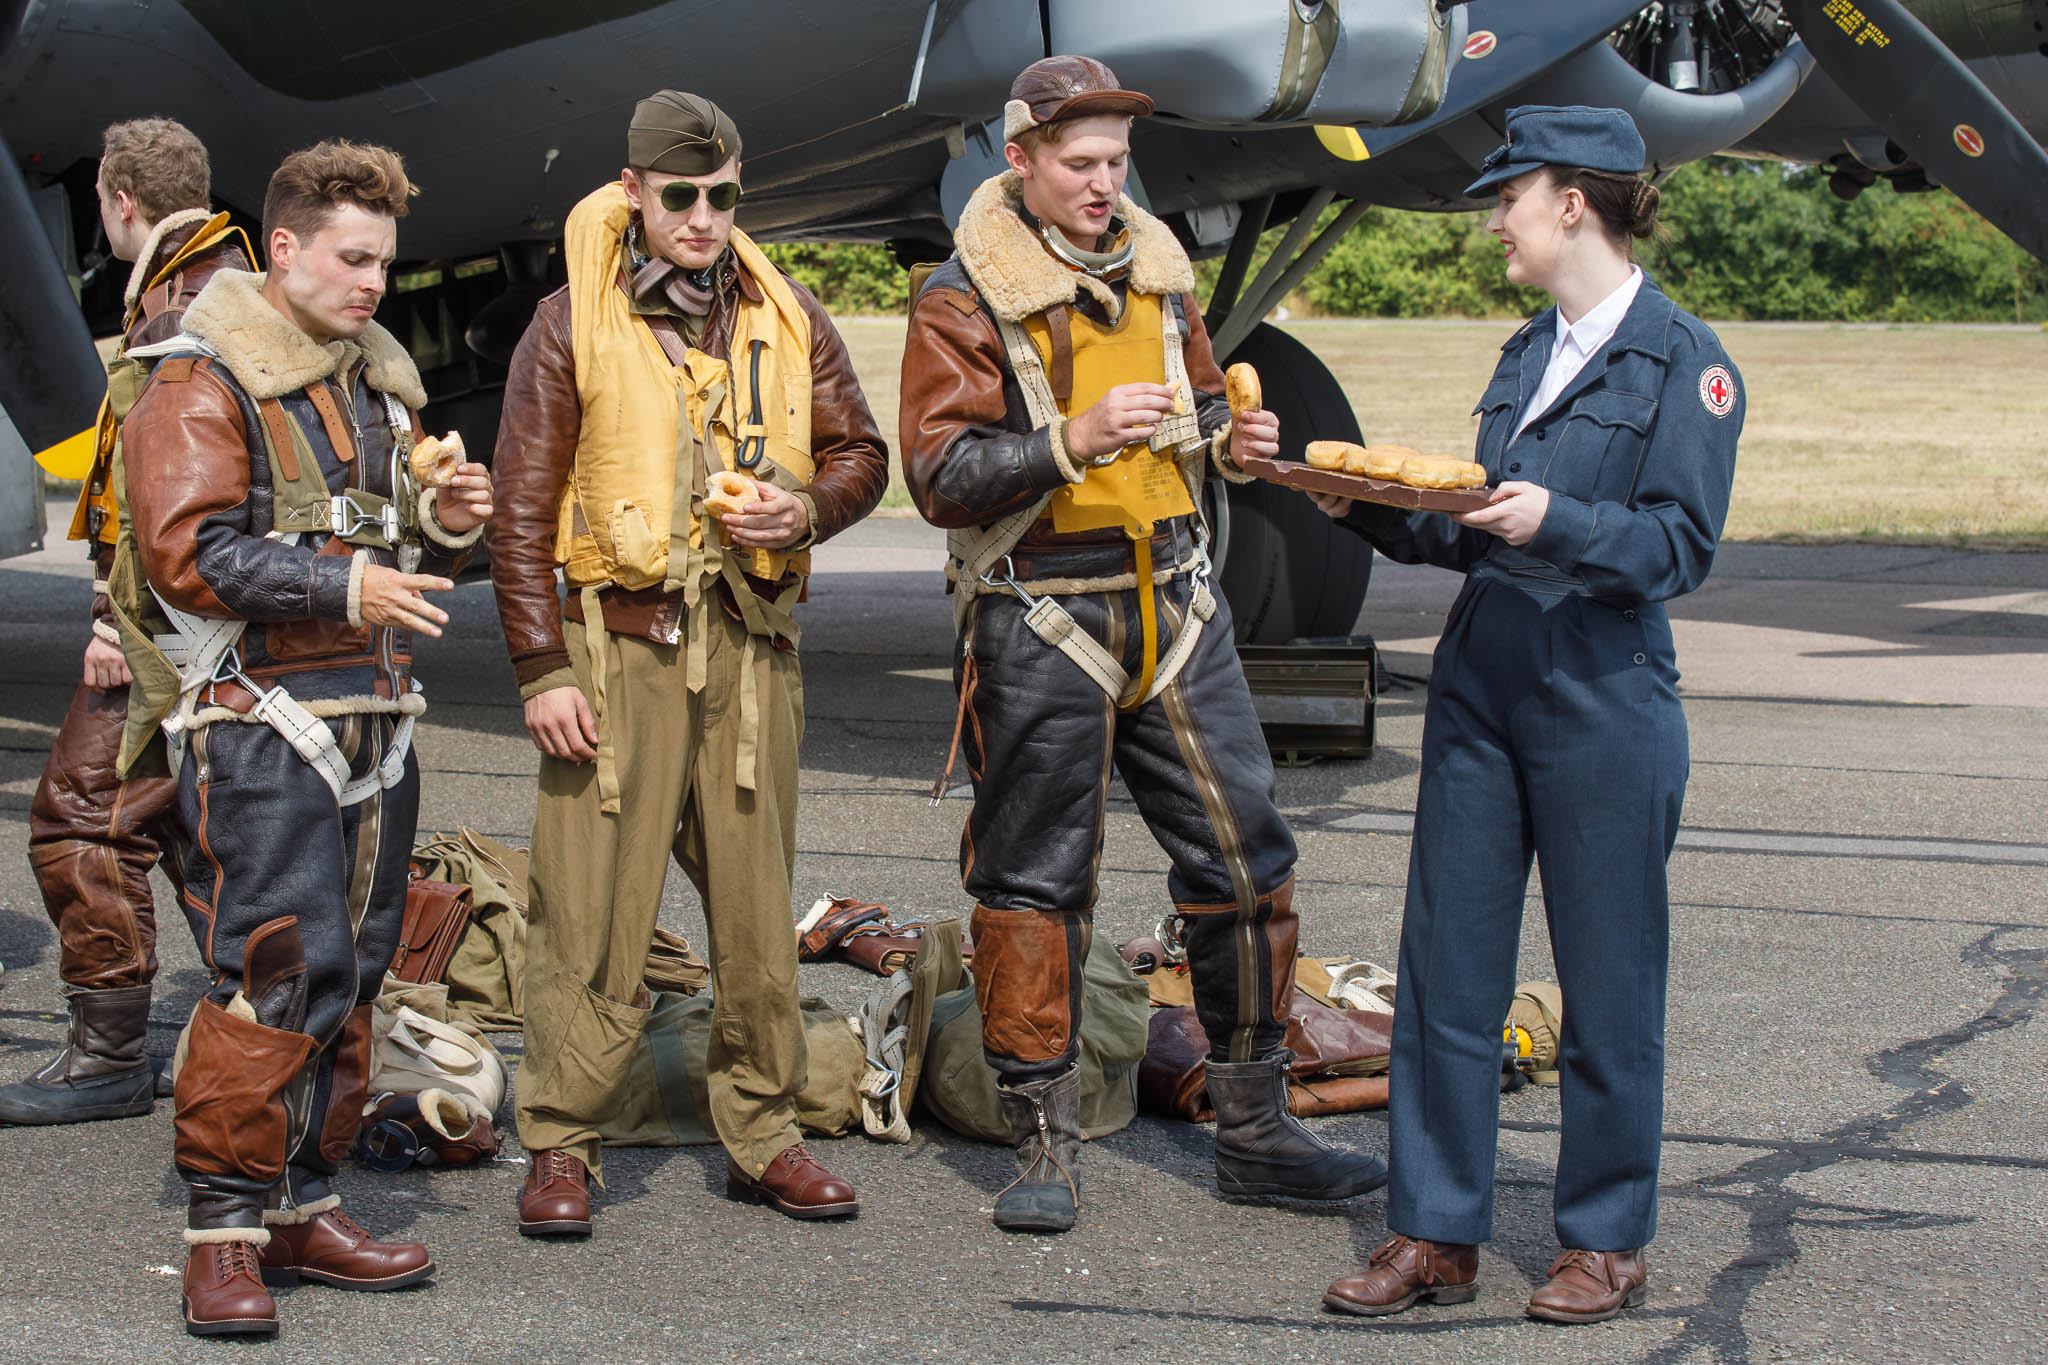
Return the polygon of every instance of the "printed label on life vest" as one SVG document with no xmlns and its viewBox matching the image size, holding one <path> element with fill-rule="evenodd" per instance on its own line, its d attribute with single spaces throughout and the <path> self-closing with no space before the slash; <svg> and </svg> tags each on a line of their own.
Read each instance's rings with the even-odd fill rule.
<svg viewBox="0 0 2048 1365">
<path fill-rule="evenodd" d="M 1737 394 L 1736 384 L 1728 367 L 1716 364 L 1702 372 L 1699 382 L 1699 393 L 1704 407 L 1716 418 L 1726 417 L 1733 409 Z"/>
</svg>

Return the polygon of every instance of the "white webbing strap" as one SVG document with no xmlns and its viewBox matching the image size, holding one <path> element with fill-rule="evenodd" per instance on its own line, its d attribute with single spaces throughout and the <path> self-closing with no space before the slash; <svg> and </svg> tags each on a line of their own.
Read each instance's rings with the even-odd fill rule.
<svg viewBox="0 0 2048 1365">
<path fill-rule="evenodd" d="M 1039 638 L 1064 654 L 1121 707 L 1128 708 L 1154 699 L 1169 686 L 1191 656 L 1205 625 L 1215 615 L 1214 597 L 1205 576 L 1195 578 L 1187 616 L 1171 647 L 1158 665 L 1152 684 L 1143 697 L 1132 696 L 1133 681 L 1115 657 L 1078 624 L 1055 596 L 1038 596 L 1023 619 Z"/>
<path fill-rule="evenodd" d="M 351 767 L 326 723 L 292 698 L 281 685 L 262 690 L 250 687 L 257 700 L 249 713 L 275 729 L 322 777 L 344 808 L 395 785 L 403 777 L 416 719 L 411 712 L 400 716 L 389 748 L 375 768 L 360 778 L 351 778 Z M 222 665 L 246 631 L 247 621 L 200 617 L 173 606 L 151 590 L 173 630 L 154 639 L 159 650 L 180 672 L 179 704 L 162 720 L 173 771 L 182 764 L 185 739 L 192 728 L 198 695 L 216 679 Z M 274 537 L 288 544 L 297 544 L 297 532 Z M 421 690 L 416 680 L 411 685 L 414 693 Z"/>
<path fill-rule="evenodd" d="M 337 743 L 328 724 L 290 696 L 281 685 L 260 693 L 250 714 L 262 720 L 286 739 L 297 753 L 323 777 L 343 809 L 395 785 L 403 777 L 416 717 L 408 713 L 400 716 L 390 745 L 376 767 L 359 778 L 351 778 L 351 765 Z"/>
</svg>

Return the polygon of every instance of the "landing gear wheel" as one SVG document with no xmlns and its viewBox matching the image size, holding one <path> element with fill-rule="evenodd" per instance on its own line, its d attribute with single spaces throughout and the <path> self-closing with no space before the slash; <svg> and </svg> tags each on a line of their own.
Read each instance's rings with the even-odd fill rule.
<svg viewBox="0 0 2048 1365">
<path fill-rule="evenodd" d="M 1305 494 L 1275 485 L 1258 481 L 1228 486 L 1227 537 L 1219 535 L 1222 552 L 1217 578 L 1235 621 L 1235 641 L 1240 644 L 1280 644 L 1294 638 L 1349 635 L 1355 627 L 1368 586 L 1373 552 L 1364 540 L 1327 518 Z M 1282 459 L 1300 460 L 1308 440 L 1360 441 L 1359 425 L 1337 380 L 1303 343 L 1270 324 L 1260 324 L 1228 359 L 1251 363 L 1260 374 L 1265 407 L 1280 419 Z"/>
</svg>

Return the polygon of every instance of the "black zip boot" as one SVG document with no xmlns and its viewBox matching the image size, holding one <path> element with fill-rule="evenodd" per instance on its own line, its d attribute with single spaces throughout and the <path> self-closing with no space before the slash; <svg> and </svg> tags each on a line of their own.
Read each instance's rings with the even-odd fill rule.
<svg viewBox="0 0 2048 1365">
<path fill-rule="evenodd" d="M 53 1060 L 22 1081 L 0 1087 L 0 1124 L 49 1125 L 146 1115 L 154 1110 L 156 1077 L 145 1051 L 151 987 L 145 986 L 70 992 L 67 1002 L 71 1023 L 67 1045 Z"/>
<path fill-rule="evenodd" d="M 994 1225 L 1007 1231 L 1064 1232 L 1074 1225 L 1078 1205 L 1077 1160 L 1082 1138 L 1078 1121 L 1079 1085 L 1078 1068 L 1071 1068 L 1057 1077 L 1013 1087 L 998 1084 L 997 1093 L 1016 1145 L 1018 1177 L 996 1197 L 993 1213 Z"/>
<path fill-rule="evenodd" d="M 1286 1100 L 1286 1069 L 1293 1055 L 1283 1049 L 1267 1059 L 1244 1063 L 1205 1062 L 1209 1096 L 1217 1121 L 1215 1164 L 1219 1193 L 1228 1196 L 1282 1196 L 1313 1200 L 1340 1200 L 1376 1189 L 1388 1180 L 1388 1167 L 1379 1157 L 1329 1146 L 1287 1111 Z"/>
</svg>

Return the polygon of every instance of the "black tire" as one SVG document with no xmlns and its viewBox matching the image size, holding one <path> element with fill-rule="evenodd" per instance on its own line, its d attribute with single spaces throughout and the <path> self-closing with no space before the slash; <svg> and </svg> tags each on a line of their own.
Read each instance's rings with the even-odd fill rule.
<svg viewBox="0 0 2048 1365">
<path fill-rule="evenodd" d="M 1228 486 L 1228 529 L 1217 577 L 1233 614 L 1237 644 L 1280 644 L 1295 638 L 1349 635 L 1356 625 L 1369 582 L 1373 552 L 1362 538 L 1336 525 L 1301 493 L 1261 481 Z M 1261 323 L 1228 359 L 1249 363 L 1259 372 L 1265 407 L 1280 419 L 1282 459 L 1301 460 L 1306 441 L 1317 439 L 1360 441 L 1360 428 L 1338 381 L 1305 344 L 1270 324 Z"/>
</svg>

